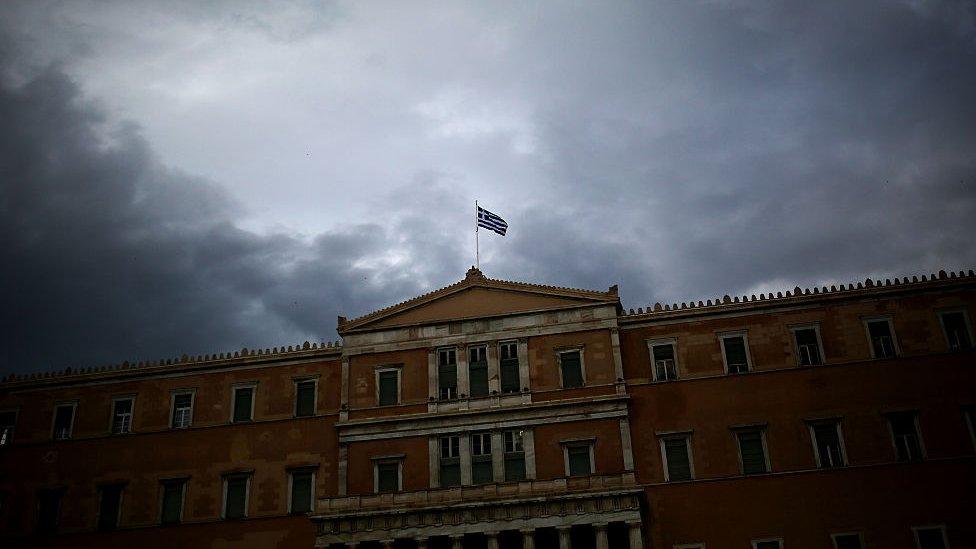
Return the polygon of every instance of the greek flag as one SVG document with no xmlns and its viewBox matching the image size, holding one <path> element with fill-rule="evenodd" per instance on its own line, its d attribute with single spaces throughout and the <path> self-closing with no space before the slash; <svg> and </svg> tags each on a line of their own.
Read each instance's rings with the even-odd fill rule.
<svg viewBox="0 0 976 549">
<path fill-rule="evenodd" d="M 484 209 L 479 206 L 477 209 L 478 211 L 478 226 L 491 230 L 503 236 L 505 235 L 508 227 L 508 224 L 499 216 L 489 211 Z"/>
</svg>

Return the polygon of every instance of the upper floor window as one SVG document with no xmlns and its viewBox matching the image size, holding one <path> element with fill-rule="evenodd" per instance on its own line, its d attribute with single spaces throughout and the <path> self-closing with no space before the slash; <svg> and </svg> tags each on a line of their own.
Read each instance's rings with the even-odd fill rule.
<svg viewBox="0 0 976 549">
<path fill-rule="evenodd" d="M 558 357 L 561 375 L 562 388 L 571 388 L 582 387 L 584 384 L 584 372 L 582 360 L 582 349 L 572 349 L 558 352 Z"/>
<path fill-rule="evenodd" d="M 489 392 L 487 355 L 487 347 L 483 345 L 468 348 L 469 354 L 469 360 L 468 364 L 469 374 L 469 394 L 473 397 L 478 397 L 487 396 Z"/>
<path fill-rule="evenodd" d="M 192 424 L 193 410 L 194 392 L 191 390 L 187 391 L 180 391 L 172 393 L 172 400 L 171 427 L 175 429 L 188 427 Z"/>
<path fill-rule="evenodd" d="M 0 447 L 12 444 L 17 417 L 17 410 L 6 410 L 4 411 L 0 411 Z"/>
<path fill-rule="evenodd" d="M 520 430 L 512 430 L 503 432 L 504 447 L 505 477 L 505 481 L 515 481 L 524 480 L 526 476 L 524 441 L 524 432 Z"/>
<path fill-rule="evenodd" d="M 501 392 L 506 393 L 519 392 L 520 388 L 520 379 L 518 349 L 518 343 L 514 341 L 510 342 L 504 342 L 499 345 L 500 359 L 500 370 Z"/>
<path fill-rule="evenodd" d="M 769 469 L 764 433 L 763 429 L 753 428 L 736 430 L 736 437 L 738 444 L 742 471 L 744 475 L 767 473 Z"/>
<path fill-rule="evenodd" d="M 485 432 L 480 433 L 475 433 L 471 435 L 472 482 L 475 484 L 481 484 L 493 482 L 493 471 L 492 454 L 491 433 Z"/>
<path fill-rule="evenodd" d="M 77 403 L 70 403 L 58 404 L 55 409 L 52 435 L 54 440 L 65 440 L 71 438 L 72 434 L 75 411 Z"/>
<path fill-rule="evenodd" d="M 586 476 L 594 474 L 593 440 L 587 440 L 583 441 L 568 441 L 563 443 L 565 467 L 567 476 Z"/>
<path fill-rule="evenodd" d="M 134 397 L 129 396 L 127 397 L 120 397 L 114 398 L 112 402 L 113 408 L 112 413 L 111 434 L 123 434 L 131 432 L 134 403 Z"/>
<path fill-rule="evenodd" d="M 446 348 L 444 349 L 439 349 L 437 354 L 438 358 L 438 375 L 439 397 L 442 400 L 458 399 L 458 387 L 457 364 L 456 350 L 453 348 Z"/>
<path fill-rule="evenodd" d="M 921 527 L 912 527 L 914 535 L 917 549 L 948 549 L 948 544 L 944 526 L 925 526 Z"/>
<path fill-rule="evenodd" d="M 402 490 L 401 458 L 386 458 L 374 461 L 374 489 L 376 493 L 389 493 L 398 492 Z"/>
<path fill-rule="evenodd" d="M 400 379 L 400 368 L 391 367 L 376 370 L 377 388 L 377 401 L 380 406 L 398 405 L 400 401 L 399 391 Z"/>
<path fill-rule="evenodd" d="M 454 436 L 440 437 L 440 461 L 439 465 L 440 475 L 440 487 L 460 486 L 461 482 L 460 465 L 460 436 Z"/>
<path fill-rule="evenodd" d="M 58 528 L 60 519 L 62 498 L 64 490 L 59 488 L 54 489 L 42 489 L 37 492 L 37 519 L 36 528 L 38 532 L 47 533 L 55 532 Z"/>
<path fill-rule="evenodd" d="M 678 376 L 675 348 L 675 340 L 670 339 L 668 340 L 656 340 L 647 342 L 652 366 L 652 376 L 655 381 L 677 380 Z"/>
<path fill-rule="evenodd" d="M 98 529 L 104 531 L 117 529 L 119 523 L 121 512 L 122 497 L 124 484 L 111 484 L 102 486 L 99 490 L 100 496 L 99 509 L 97 523 Z"/>
<path fill-rule="evenodd" d="M 660 438 L 661 451 L 664 464 L 665 480 L 669 482 L 690 480 L 694 478 L 693 463 L 689 435 L 670 435 Z"/>
<path fill-rule="evenodd" d="M 896 455 L 897 462 L 918 461 L 923 459 L 923 448 L 917 422 L 918 416 L 917 412 L 910 411 L 887 414 Z"/>
<path fill-rule="evenodd" d="M 302 417 L 311 416 L 315 414 L 316 399 L 316 393 L 317 381 L 313 379 L 295 380 L 295 417 Z"/>
<path fill-rule="evenodd" d="M 846 465 L 846 459 L 840 423 L 838 420 L 821 420 L 809 423 L 809 427 L 815 452 L 815 459 L 817 467 L 824 468 L 840 467 Z"/>
<path fill-rule="evenodd" d="M 168 479 L 161 481 L 160 522 L 163 524 L 174 524 L 182 521 L 183 509 L 183 504 L 186 486 L 186 479 Z"/>
<path fill-rule="evenodd" d="M 247 517 L 250 479 L 250 474 L 230 474 L 224 476 L 223 484 L 224 486 L 223 511 L 222 516 L 225 519 L 239 519 Z"/>
<path fill-rule="evenodd" d="M 972 335 L 969 327 L 968 316 L 965 310 L 957 310 L 953 311 L 945 311 L 939 313 L 940 320 L 945 334 L 949 350 L 963 350 L 972 348 Z"/>
<path fill-rule="evenodd" d="M 890 317 L 878 317 L 864 320 L 869 340 L 872 358 L 889 358 L 897 355 L 897 348 L 892 325 L 892 321 Z"/>
<path fill-rule="evenodd" d="M 861 534 L 856 532 L 854 533 L 841 533 L 832 535 L 832 540 L 834 545 L 834 549 L 862 549 L 863 546 Z"/>
<path fill-rule="evenodd" d="M 752 543 L 752 549 L 783 549 L 783 538 L 769 538 L 771 539 L 753 540 Z"/>
<path fill-rule="evenodd" d="M 249 422 L 253 420 L 255 384 L 236 386 L 233 390 L 232 413 L 232 421 L 236 423 L 239 422 Z"/>
<path fill-rule="evenodd" d="M 798 364 L 802 366 L 819 365 L 824 363 L 822 346 L 819 331 L 819 326 L 815 325 L 791 328 L 793 335 Z"/>
<path fill-rule="evenodd" d="M 314 481 L 315 475 L 314 468 L 295 469 L 289 473 L 289 513 L 304 513 L 312 511 L 314 506 Z"/>
<path fill-rule="evenodd" d="M 732 374 L 747 372 L 751 369 L 749 354 L 747 337 L 745 333 L 735 333 L 720 336 L 721 345 L 723 353 L 723 359 L 725 364 L 726 372 Z"/>
</svg>

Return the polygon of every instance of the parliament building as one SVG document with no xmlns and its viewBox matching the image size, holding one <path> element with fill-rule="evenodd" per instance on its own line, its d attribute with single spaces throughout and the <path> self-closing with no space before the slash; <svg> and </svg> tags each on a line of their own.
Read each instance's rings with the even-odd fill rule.
<svg viewBox="0 0 976 549">
<path fill-rule="evenodd" d="M 339 343 L 301 345 L 7 377 L 0 384 L 0 546 L 78 548 L 233 547 L 449 549 L 963 549 L 976 547 L 976 359 L 973 318 L 976 314 L 976 279 L 973 270 L 745 295 L 624 310 L 616 287 L 595 291 L 490 279 L 473 267 L 460 282 L 357 318 L 338 317 Z"/>
</svg>

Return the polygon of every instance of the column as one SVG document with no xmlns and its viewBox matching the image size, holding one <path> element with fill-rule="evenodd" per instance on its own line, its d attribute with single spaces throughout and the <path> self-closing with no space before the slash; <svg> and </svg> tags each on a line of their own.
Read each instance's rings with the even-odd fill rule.
<svg viewBox="0 0 976 549">
<path fill-rule="evenodd" d="M 609 549 L 608 544 L 607 529 L 608 523 L 596 523 L 592 525 L 595 531 L 596 549 Z"/>
<path fill-rule="evenodd" d="M 619 329 L 615 327 L 610 329 L 611 335 L 612 354 L 614 362 L 616 393 L 621 394 L 626 394 L 626 386 L 624 382 L 624 377 L 620 346 Z"/>
<path fill-rule="evenodd" d="M 505 480 L 504 457 L 504 444 L 503 437 L 501 432 L 496 431 L 491 433 L 492 455 L 492 461 L 493 477 L 495 482 L 501 482 Z"/>
<path fill-rule="evenodd" d="M 462 434 L 459 441 L 460 447 L 460 469 L 461 486 L 469 486 L 473 484 L 472 469 L 471 445 L 470 436 L 466 434 Z"/>
<path fill-rule="evenodd" d="M 485 532 L 486 542 L 487 549 L 499 549 L 498 540 L 497 535 L 498 537 L 498 532 Z"/>
<path fill-rule="evenodd" d="M 520 338 L 518 341 L 518 346 L 519 376 L 520 384 L 519 389 L 520 391 L 527 388 L 531 389 L 530 379 L 529 358 L 528 353 L 527 338 Z"/>
<path fill-rule="evenodd" d="M 624 466 L 624 471 L 629 472 L 634 471 L 634 459 L 632 442 L 629 421 L 627 418 L 622 418 L 619 423 L 621 439 L 621 443 Z"/>
<path fill-rule="evenodd" d="M 501 393 L 500 384 L 500 365 L 497 341 L 487 345 L 487 363 L 488 377 L 489 395 L 497 395 Z"/>
<path fill-rule="evenodd" d="M 451 536 L 452 544 L 452 549 L 463 549 L 463 535 L 455 535 Z"/>
<path fill-rule="evenodd" d="M 465 347 L 458 345 L 456 352 L 457 374 L 458 394 L 459 398 L 464 395 L 461 405 L 461 409 L 467 409 L 466 399 L 470 396 L 470 389 L 467 350 Z"/>
<path fill-rule="evenodd" d="M 523 545 L 523 549 L 535 549 L 534 529 L 523 529 L 519 531 L 522 535 Z"/>
<path fill-rule="evenodd" d="M 433 436 L 429 438 L 429 446 L 428 450 L 429 456 L 429 466 L 430 488 L 437 488 L 441 487 L 440 478 L 440 442 L 438 437 Z"/>
<path fill-rule="evenodd" d="M 628 522 L 629 530 L 629 549 L 642 549 L 644 548 L 640 522 Z"/>
<path fill-rule="evenodd" d="M 341 375 L 340 398 L 340 420 L 343 421 L 348 420 L 349 396 L 350 370 L 349 357 L 343 356 L 341 363 Z"/>
<path fill-rule="evenodd" d="M 430 348 L 428 351 L 428 391 L 429 395 L 428 404 L 428 412 L 437 412 L 437 402 L 439 398 L 438 372 L 437 361 L 437 356 L 436 349 Z"/>
<path fill-rule="evenodd" d="M 559 545 L 560 549 L 571 549 L 571 539 L 570 535 L 571 527 L 569 526 L 558 526 L 557 529 L 559 537 Z"/>
<path fill-rule="evenodd" d="M 348 445 L 340 442 L 338 450 L 338 495 L 343 496 L 347 495 L 348 474 Z"/>
<path fill-rule="evenodd" d="M 523 432 L 523 443 L 525 459 L 526 480 L 536 480 L 535 448 L 534 443 L 534 433 L 532 429 L 528 429 Z"/>
</svg>

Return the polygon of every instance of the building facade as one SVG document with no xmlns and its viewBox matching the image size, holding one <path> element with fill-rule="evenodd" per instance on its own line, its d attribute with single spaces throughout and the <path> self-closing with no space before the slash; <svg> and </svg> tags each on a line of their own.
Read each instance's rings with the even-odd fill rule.
<svg viewBox="0 0 976 549">
<path fill-rule="evenodd" d="M 616 289 L 593 291 L 493 280 L 472 268 L 461 282 L 356 319 L 338 318 L 342 344 L 303 345 L 10 378 L 0 383 L 0 542 L 6 547 L 117 547 L 486 548 L 851 549 L 863 547 L 925 549 L 976 547 L 976 371 L 972 317 L 976 314 L 976 277 L 972 271 L 746 296 L 623 310 Z"/>
</svg>

